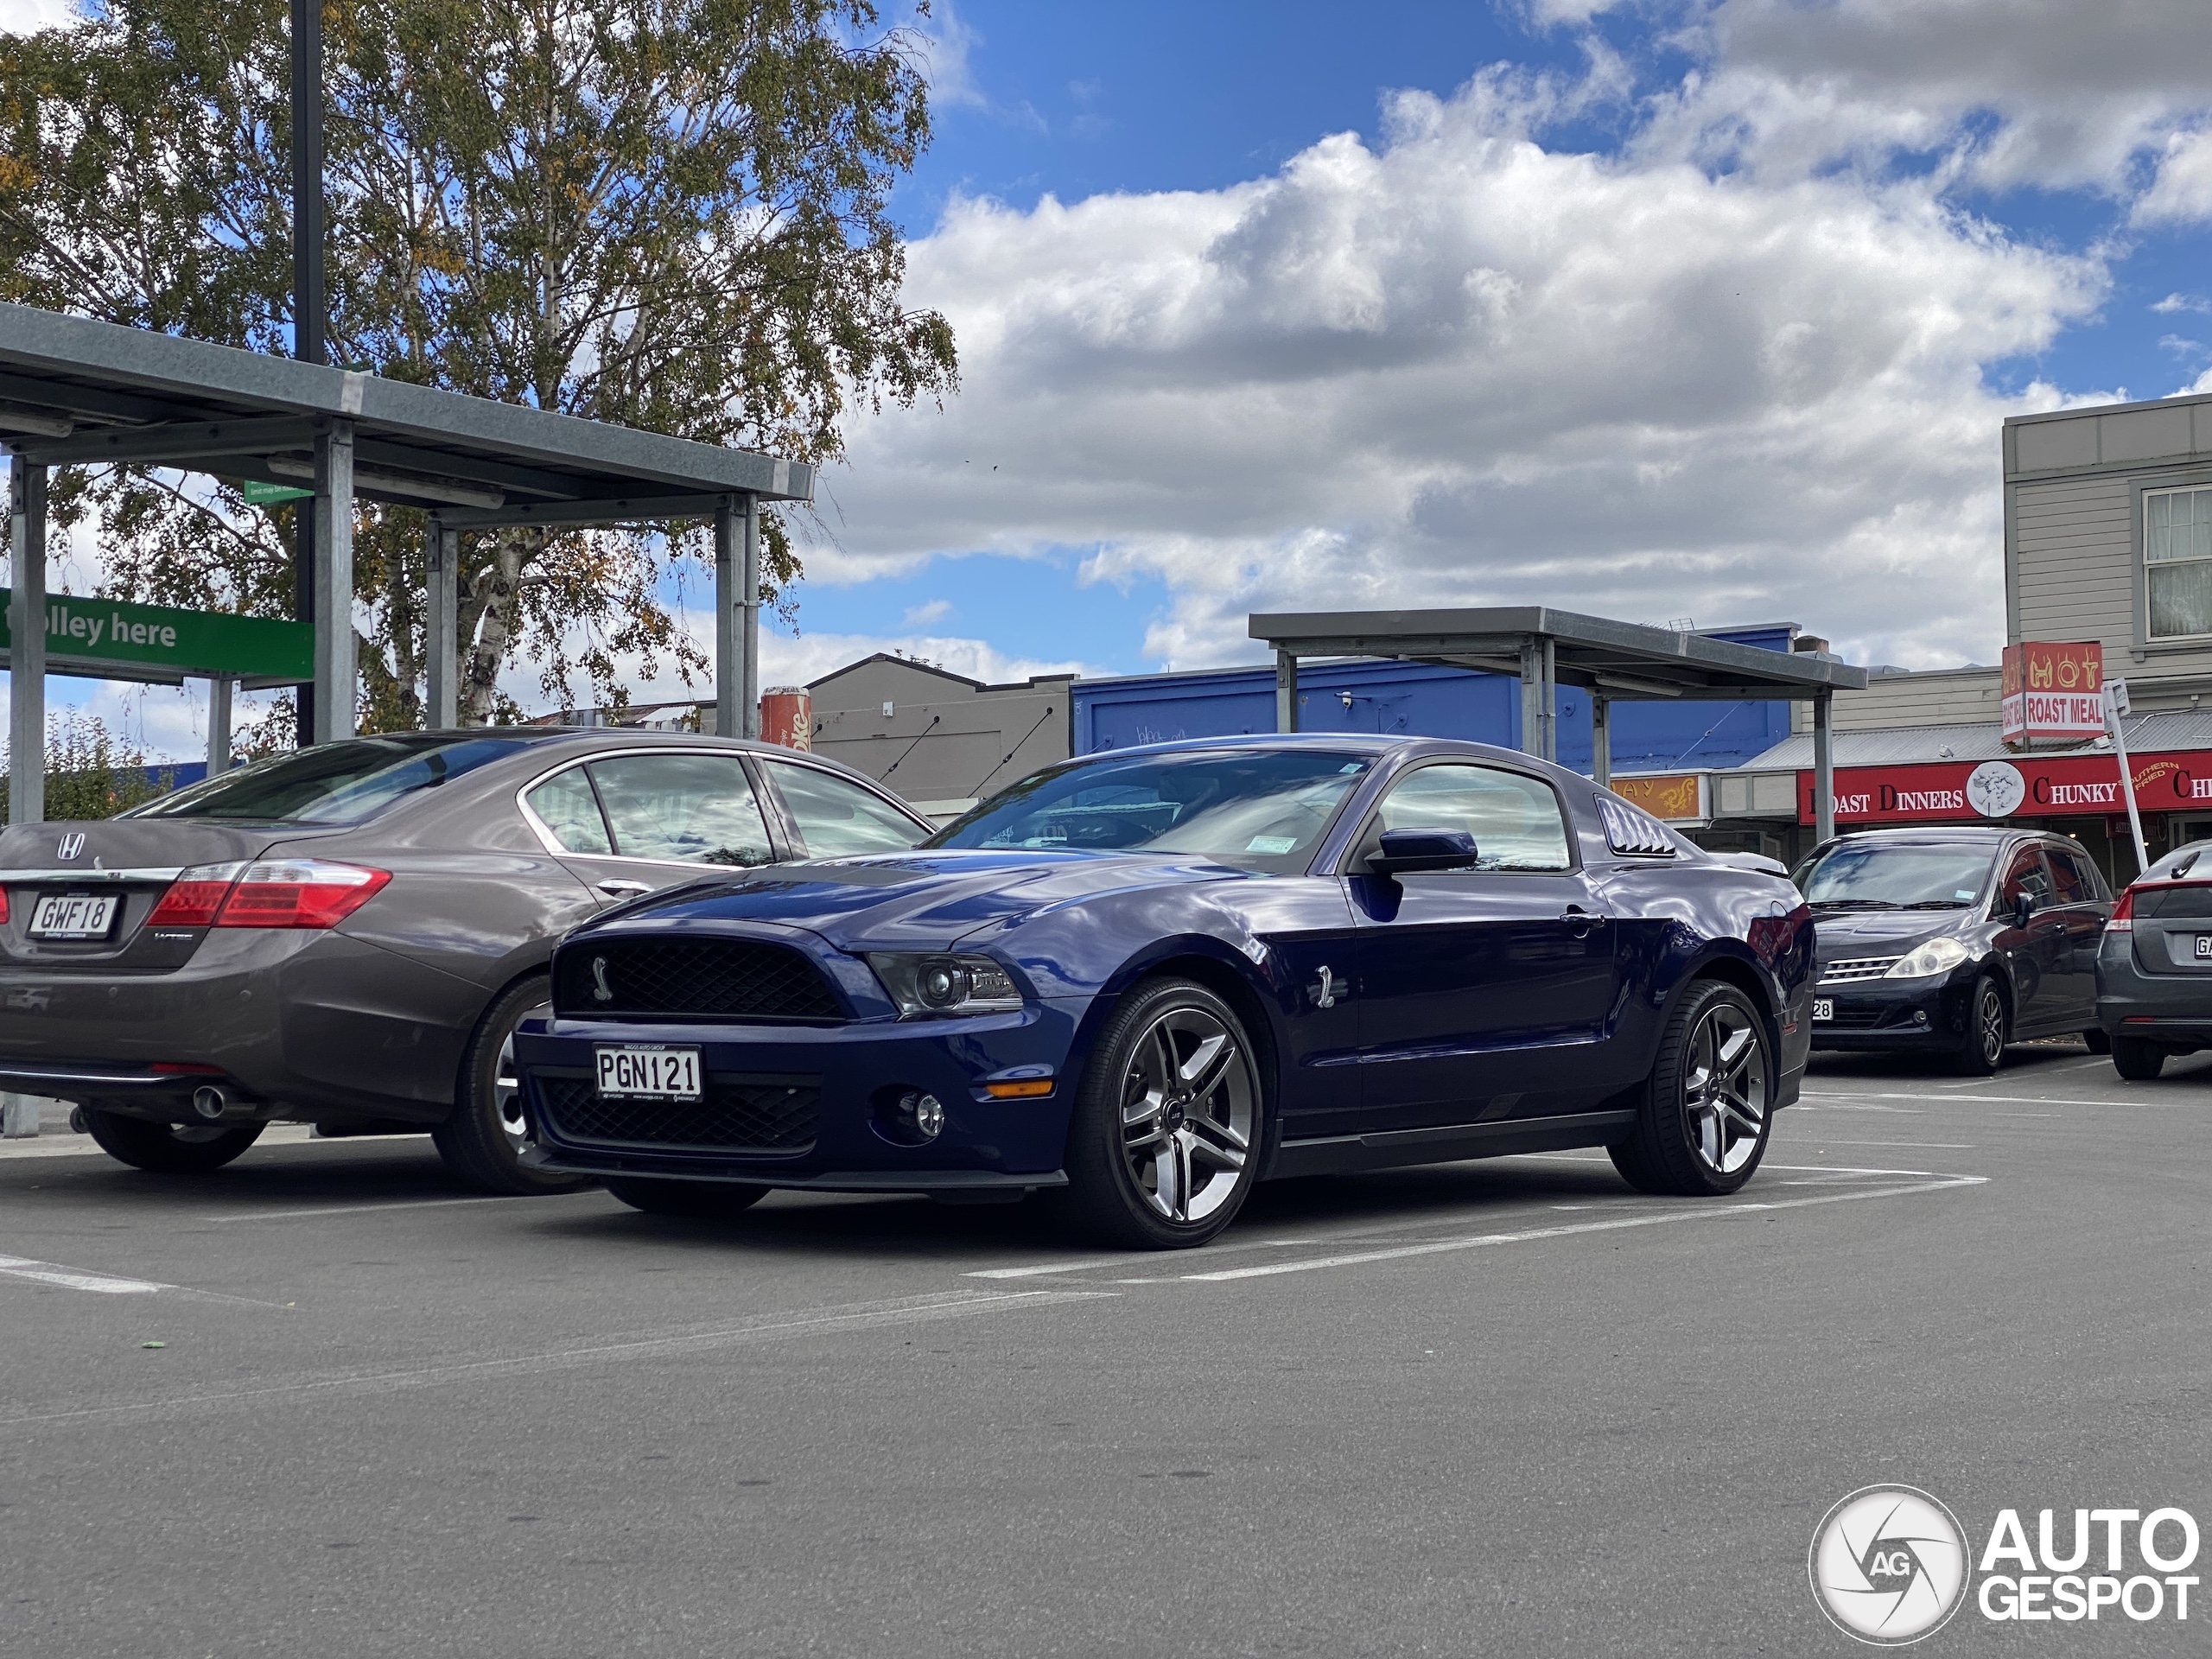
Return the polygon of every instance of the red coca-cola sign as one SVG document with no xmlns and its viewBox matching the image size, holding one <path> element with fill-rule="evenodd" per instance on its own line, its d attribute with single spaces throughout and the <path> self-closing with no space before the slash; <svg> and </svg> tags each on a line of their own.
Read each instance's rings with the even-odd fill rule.
<svg viewBox="0 0 2212 1659">
<path fill-rule="evenodd" d="M 1916 765 L 1839 769 L 1834 775 L 1835 821 L 1840 828 L 1887 824 L 1999 822 L 2008 819 L 2123 814 L 2127 810 L 2116 755 L 2107 753 L 2041 759 L 2027 756 L 1982 762 L 1949 761 Z M 2212 806 L 2212 750 L 2132 756 L 2134 785 L 2140 810 L 2152 813 Z M 1799 772 L 1800 823 L 1814 823 L 1813 773 Z"/>
</svg>

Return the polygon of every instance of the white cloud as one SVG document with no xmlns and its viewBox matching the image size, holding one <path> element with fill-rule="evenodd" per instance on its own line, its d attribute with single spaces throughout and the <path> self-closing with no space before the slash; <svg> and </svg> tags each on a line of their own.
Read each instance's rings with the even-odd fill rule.
<svg viewBox="0 0 2212 1659">
<path fill-rule="evenodd" d="M 2212 130 L 2176 134 L 2167 143 L 2152 186 L 2135 205 L 2133 218 L 2138 224 L 2212 221 Z"/>
<path fill-rule="evenodd" d="M 2126 194 L 2139 160 L 2206 109 L 2212 84 L 2212 35 L 2197 0 L 1690 0 L 1673 13 L 1681 22 L 1678 39 L 1705 62 L 1660 104 L 1647 139 L 1669 150 L 1697 152 L 1775 176 L 1815 173 L 1845 159 L 1879 167 L 1902 152 L 1935 153 L 1953 177 L 1996 188 L 2024 183 Z"/>
<path fill-rule="evenodd" d="M 901 619 L 902 629 L 910 632 L 924 628 L 944 620 L 952 613 L 953 607 L 949 600 L 940 598 L 906 609 Z"/>
<path fill-rule="evenodd" d="M 1249 609 L 1537 601 L 1622 616 L 1794 617 L 1873 659 L 1923 664 L 1989 655 L 1999 636 L 1998 424 L 2005 415 L 2061 401 L 2049 387 L 2009 401 L 1983 386 L 1983 365 L 2040 349 L 2104 296 L 2100 264 L 2021 245 L 1944 205 L 1936 182 L 1712 175 L 1688 161 L 1641 153 L 1623 161 L 1545 150 L 1529 130 L 1571 87 L 1491 74 L 1449 100 L 1408 93 L 1390 105 L 1388 143 L 1326 137 L 1270 178 L 1216 192 L 1108 196 L 1021 211 L 961 201 L 911 257 L 912 298 L 945 309 L 960 334 L 965 389 L 944 412 L 892 413 L 861 428 L 838 486 L 845 577 L 874 561 L 905 569 L 927 552 L 1096 545 L 1089 580 L 1164 579 L 1174 601 L 1147 652 L 1180 667 L 1252 657 L 1243 620 Z"/>
<path fill-rule="evenodd" d="M 73 0 L 0 0 L 0 34 L 28 34 L 44 29 L 71 25 L 79 20 L 80 11 Z"/>
<path fill-rule="evenodd" d="M 2183 312 L 2212 313 L 2212 302 L 2202 296 L 2173 292 L 2148 308 L 2155 314 L 2170 315 Z"/>
</svg>

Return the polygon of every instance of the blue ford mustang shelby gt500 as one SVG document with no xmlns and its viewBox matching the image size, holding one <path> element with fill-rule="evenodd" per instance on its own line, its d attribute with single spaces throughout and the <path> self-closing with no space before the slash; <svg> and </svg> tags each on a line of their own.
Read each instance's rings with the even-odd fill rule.
<svg viewBox="0 0 2212 1659">
<path fill-rule="evenodd" d="M 1813 924 L 1784 877 L 1701 850 L 1633 806 L 1564 768 L 1471 742 L 1316 735 L 1224 739 L 1110 752 L 1046 768 L 983 804 L 918 849 L 741 871 L 644 898 L 570 934 L 554 959 L 552 1015 L 517 1033 L 540 1169 L 599 1174 L 618 1198 L 656 1213 L 711 1213 L 749 1205 L 771 1188 L 924 1193 L 975 1203 L 1046 1190 L 1081 1231 L 1130 1247 L 1196 1246 L 1221 1231 L 1260 1179 L 1599 1145 L 1642 1191 L 1717 1195 L 1739 1188 L 1760 1162 L 1773 1110 L 1796 1098 L 1808 1050 Z"/>
</svg>

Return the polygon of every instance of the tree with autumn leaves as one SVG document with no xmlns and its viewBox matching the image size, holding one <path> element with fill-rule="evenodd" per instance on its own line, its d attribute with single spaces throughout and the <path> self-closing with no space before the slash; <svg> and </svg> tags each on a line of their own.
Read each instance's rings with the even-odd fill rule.
<svg viewBox="0 0 2212 1659">
<path fill-rule="evenodd" d="M 957 384 L 954 340 L 944 317 L 903 305 L 904 246 L 887 197 L 931 136 L 922 40 L 860 0 L 332 0 L 325 5 L 330 358 L 396 378 L 823 464 L 837 458 L 853 411 L 942 397 Z M 287 0 L 110 0 L 76 27 L 0 39 L 0 298 L 264 351 L 288 350 L 290 273 Z M 652 531 L 500 531 L 463 538 L 458 670 L 464 721 L 512 716 L 497 682 L 510 660 L 531 661 L 556 696 L 577 673 L 613 698 L 620 657 L 691 673 L 705 664 L 658 596 L 667 575 L 704 550 L 696 528 L 673 538 Z M 281 617 L 294 592 L 289 510 L 251 509 L 228 483 L 123 467 L 70 469 L 54 480 L 56 526 L 96 518 L 115 596 Z M 418 725 L 424 661 L 423 514 L 363 503 L 355 550 L 365 731 Z M 790 523 L 764 512 L 763 575 L 772 603 L 800 574 Z"/>
</svg>

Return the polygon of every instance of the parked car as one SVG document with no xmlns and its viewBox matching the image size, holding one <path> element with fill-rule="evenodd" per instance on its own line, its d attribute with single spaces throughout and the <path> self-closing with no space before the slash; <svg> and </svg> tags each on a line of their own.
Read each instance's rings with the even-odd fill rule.
<svg viewBox="0 0 2212 1659">
<path fill-rule="evenodd" d="M 1817 918 L 1819 976 L 1813 1007 L 1813 1046 L 1819 1050 L 1916 1052 L 1949 1059 L 1970 1073 L 1993 1074 L 2012 1039 L 2079 1033 L 2100 1052 L 2105 1046 L 2094 1005 L 2098 945 L 2112 906 L 2108 887 L 2085 849 L 2069 837 L 1997 828 L 1960 827 L 1873 830 L 1853 833 L 1820 845 L 1794 875 Z"/>
<path fill-rule="evenodd" d="M 1656 1193 L 1732 1192 L 1757 1169 L 1775 1109 L 1796 1098 L 1809 1039 L 1811 918 L 1786 879 L 1714 858 L 1621 799 L 1565 769 L 1481 744 L 1319 734 L 1221 739 L 1106 753 L 1046 768 L 978 806 L 915 852 L 819 861 L 716 879 L 639 901 L 578 929 L 556 955 L 552 1018 L 526 1022 L 516 1041 L 539 1134 L 524 1160 L 547 1173 L 593 1175 L 639 1209 L 688 1214 L 745 1206 L 770 1189 L 925 1192 L 950 1201 L 1008 1200 L 1048 1190 L 1081 1230 L 1123 1247 L 1195 1246 L 1228 1225 L 1256 1179 L 1599 1145 L 1634 1185 Z"/>
<path fill-rule="evenodd" d="M 2154 863 L 2121 894 L 2104 931 L 2096 965 L 2096 1014 L 2101 1032 L 2109 1037 L 2114 1068 L 2122 1077 L 2144 1081 L 2158 1076 L 2167 1058 L 2212 1046 L 2212 841 L 2198 841 L 2173 850 Z"/>
<path fill-rule="evenodd" d="M 429 1128 L 452 1167 L 493 1191 L 544 1192 L 577 1184 L 518 1164 L 529 1125 L 512 1075 L 512 1033 L 523 1016 L 547 1002 L 547 964 L 559 935 L 610 904 L 724 867 L 755 868 L 809 855 L 904 849 L 930 831 L 926 823 L 868 779 L 840 766 L 765 745 L 612 729 L 517 728 L 404 734 L 334 743 L 232 771 L 108 821 L 12 825 L 0 835 L 0 1088 L 78 1102 L 96 1142 L 122 1161 L 164 1173 L 211 1170 L 238 1156 L 274 1118 L 310 1121 L 335 1134 Z"/>
</svg>

